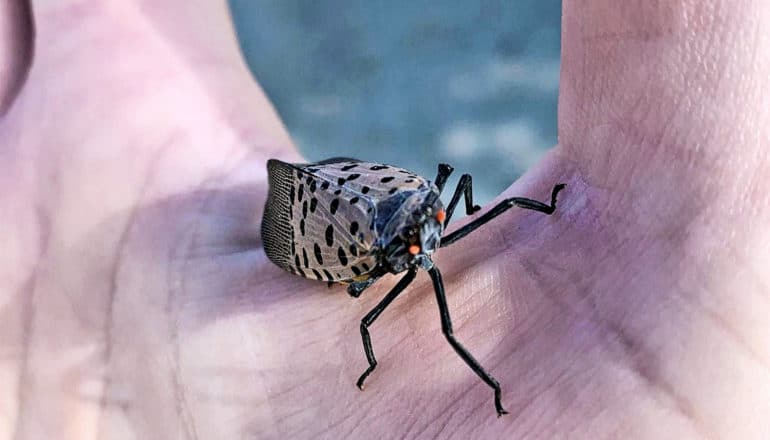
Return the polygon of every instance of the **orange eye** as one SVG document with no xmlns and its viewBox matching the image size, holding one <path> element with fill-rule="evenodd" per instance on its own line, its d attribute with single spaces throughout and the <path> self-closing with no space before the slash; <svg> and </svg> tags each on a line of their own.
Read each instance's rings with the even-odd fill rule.
<svg viewBox="0 0 770 440">
<path fill-rule="evenodd" d="M 436 213 L 436 217 L 435 217 L 438 222 L 443 224 L 443 223 L 446 218 L 446 214 L 444 210 L 442 209 Z"/>
<path fill-rule="evenodd" d="M 417 245 L 410 245 L 408 249 L 409 253 L 413 255 L 417 255 L 420 251 L 420 247 Z"/>
</svg>

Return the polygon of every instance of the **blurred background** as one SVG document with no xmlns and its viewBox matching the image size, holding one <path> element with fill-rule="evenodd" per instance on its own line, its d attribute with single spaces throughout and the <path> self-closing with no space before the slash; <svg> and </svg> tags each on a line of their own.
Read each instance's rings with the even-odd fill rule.
<svg viewBox="0 0 770 440">
<path fill-rule="evenodd" d="M 473 174 L 476 203 L 485 204 L 497 195 L 556 143 L 556 111 L 559 73 L 561 0 L 470 0 L 448 3 L 408 0 L 373 1 L 327 0 L 322 2 L 294 0 L 230 0 L 234 21 L 247 62 L 281 115 L 298 147 L 310 161 L 336 156 L 348 156 L 401 166 L 433 179 L 438 162 L 452 163 L 456 170 L 450 185 L 464 172 Z"/>
</svg>

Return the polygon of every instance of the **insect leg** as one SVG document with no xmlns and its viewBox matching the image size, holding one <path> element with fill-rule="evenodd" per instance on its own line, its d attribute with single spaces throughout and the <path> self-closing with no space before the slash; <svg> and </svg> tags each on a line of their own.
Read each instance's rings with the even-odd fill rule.
<svg viewBox="0 0 770 440">
<path fill-rule="evenodd" d="M 460 197 L 464 195 L 465 200 L 466 214 L 470 215 L 480 210 L 481 207 L 473 204 L 472 187 L 472 178 L 470 174 L 463 174 L 460 179 L 450 202 L 446 210 L 446 217 L 444 221 L 444 228 L 448 225 L 454 211 L 460 199 Z"/>
<path fill-rule="evenodd" d="M 376 368 L 377 364 L 372 347 L 368 328 L 387 307 L 414 279 L 416 275 L 417 269 L 413 268 L 408 271 L 391 291 L 362 319 L 360 326 L 360 330 L 363 342 L 365 352 L 369 365 L 367 369 L 359 378 L 356 383 L 359 389 L 363 390 L 363 384 L 368 375 Z"/>
<path fill-rule="evenodd" d="M 439 193 L 442 192 L 447 180 L 454 170 L 454 168 L 450 165 L 442 163 L 438 165 L 438 172 L 436 177 L 433 183 L 439 188 Z"/>
<path fill-rule="evenodd" d="M 550 206 L 535 200 L 525 198 L 515 197 L 504 200 L 490 210 L 479 217 L 470 223 L 455 231 L 441 238 L 441 247 L 447 246 L 464 237 L 473 231 L 509 209 L 515 206 L 526 209 L 534 210 L 545 214 L 550 215 L 555 211 L 557 194 L 565 187 L 565 184 L 556 184 L 552 190 Z"/>
<path fill-rule="evenodd" d="M 440 272 L 436 266 L 435 266 L 428 271 L 433 283 L 439 308 L 443 333 L 450 344 L 456 352 L 471 369 L 489 386 L 494 390 L 495 405 L 498 417 L 509 413 L 502 407 L 501 400 L 501 389 L 499 384 L 478 362 L 456 339 L 453 334 L 453 330 L 442 279 Z"/>
<path fill-rule="evenodd" d="M 350 283 L 347 288 L 347 293 L 354 298 L 358 298 L 364 290 L 371 286 L 373 283 L 379 279 L 379 277 L 372 277 L 364 281 Z"/>
</svg>

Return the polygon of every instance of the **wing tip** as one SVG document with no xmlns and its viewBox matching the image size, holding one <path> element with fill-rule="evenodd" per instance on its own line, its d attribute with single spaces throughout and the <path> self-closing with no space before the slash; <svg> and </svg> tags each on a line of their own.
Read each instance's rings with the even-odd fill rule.
<svg viewBox="0 0 770 440">
<path fill-rule="evenodd" d="M 284 269 L 289 266 L 291 239 L 292 229 L 289 212 L 292 208 L 289 202 L 289 191 L 291 184 L 291 173 L 292 167 L 288 164 L 276 159 L 269 159 L 267 163 L 268 175 L 268 194 L 262 219 L 261 232 L 264 249 L 269 259 Z"/>
</svg>

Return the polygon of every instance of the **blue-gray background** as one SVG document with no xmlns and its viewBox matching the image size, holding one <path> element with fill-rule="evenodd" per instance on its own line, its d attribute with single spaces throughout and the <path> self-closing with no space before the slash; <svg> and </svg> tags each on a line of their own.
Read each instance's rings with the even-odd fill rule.
<svg viewBox="0 0 770 440">
<path fill-rule="evenodd" d="M 559 71 L 561 0 L 522 0 L 510 1 L 472 0 L 453 2 L 403 0 L 373 1 L 230 0 L 233 16 L 247 62 L 279 112 L 298 146 L 310 161 L 342 155 L 404 166 L 432 179 L 438 162 L 447 162 L 456 167 L 455 180 L 463 171 L 474 175 L 474 194 L 480 204 L 488 201 L 508 186 L 556 142 L 556 111 Z"/>
</svg>

